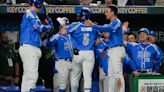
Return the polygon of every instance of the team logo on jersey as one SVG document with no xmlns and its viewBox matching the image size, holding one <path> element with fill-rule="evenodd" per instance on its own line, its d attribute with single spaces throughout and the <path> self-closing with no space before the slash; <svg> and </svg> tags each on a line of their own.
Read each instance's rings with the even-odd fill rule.
<svg viewBox="0 0 164 92">
<path fill-rule="evenodd" d="M 90 27 L 81 27 L 81 31 L 84 31 L 88 32 L 92 31 L 92 28 Z"/>
<path fill-rule="evenodd" d="M 145 53 L 145 57 L 150 58 L 151 57 L 151 53 L 147 51 Z"/>
<path fill-rule="evenodd" d="M 65 42 L 64 45 L 64 50 L 70 50 L 71 45 L 70 44 L 69 42 Z"/>
<path fill-rule="evenodd" d="M 151 54 L 151 53 L 147 51 L 143 52 L 144 51 L 139 51 L 137 55 L 138 57 L 138 58 L 146 60 L 144 61 L 146 62 L 150 62 Z"/>
<path fill-rule="evenodd" d="M 143 56 L 143 52 L 142 51 L 138 51 L 138 55 L 137 53 L 138 58 L 142 58 Z"/>
<path fill-rule="evenodd" d="M 145 54 L 145 62 L 150 62 L 151 54 L 150 52 L 146 51 Z"/>
</svg>

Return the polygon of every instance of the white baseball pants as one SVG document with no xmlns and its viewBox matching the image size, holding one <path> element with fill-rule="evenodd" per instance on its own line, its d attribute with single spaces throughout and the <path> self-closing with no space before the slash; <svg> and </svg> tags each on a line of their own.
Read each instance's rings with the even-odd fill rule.
<svg viewBox="0 0 164 92">
<path fill-rule="evenodd" d="M 108 78 L 104 72 L 102 68 L 99 68 L 99 85 L 100 91 L 98 92 L 108 92 L 108 85 L 109 87 L 108 82 Z"/>
<path fill-rule="evenodd" d="M 108 67 L 109 65 L 108 70 L 108 81 L 109 85 L 108 88 L 108 92 L 125 92 L 125 86 L 123 74 L 122 61 L 125 56 L 126 52 L 125 53 L 125 49 L 122 45 L 122 47 L 118 47 L 110 48 L 108 51 L 108 55 L 110 59 L 109 58 Z M 121 82 L 121 84 L 122 85 L 118 86 L 118 80 L 122 81 Z"/>
<path fill-rule="evenodd" d="M 57 61 L 55 65 L 56 69 L 57 69 L 58 73 L 54 74 L 53 82 L 54 86 L 54 92 L 59 92 L 56 90 L 61 89 L 66 90 L 66 89 L 68 86 L 70 82 L 69 79 L 70 81 L 70 73 L 72 69 L 72 62 L 70 61 L 66 61 L 62 59 L 58 61 Z"/>
<path fill-rule="evenodd" d="M 30 45 L 26 44 L 22 44 L 24 45 L 20 46 L 19 51 L 20 56 L 23 63 L 23 71 L 24 69 L 22 81 L 21 92 L 29 92 L 29 91 L 31 88 L 35 88 L 36 87 L 36 83 L 38 79 L 38 70 L 39 60 L 41 56 L 41 52 L 40 48 Z"/>
<path fill-rule="evenodd" d="M 74 55 L 73 61 L 72 65 L 73 63 L 73 68 L 71 74 L 71 92 L 78 92 L 79 82 L 79 81 L 81 77 L 82 72 L 83 72 L 84 82 L 84 87 L 83 92 L 90 92 L 92 84 L 92 72 L 94 67 L 95 61 L 94 56 L 94 52 L 91 50 L 81 50 L 80 52 L 79 50 L 79 55 Z"/>
</svg>

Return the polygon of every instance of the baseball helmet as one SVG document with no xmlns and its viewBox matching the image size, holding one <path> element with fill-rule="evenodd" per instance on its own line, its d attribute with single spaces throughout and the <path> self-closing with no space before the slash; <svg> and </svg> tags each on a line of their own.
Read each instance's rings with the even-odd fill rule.
<svg viewBox="0 0 164 92">
<path fill-rule="evenodd" d="M 44 0 L 30 0 L 30 5 L 33 6 L 38 7 L 36 8 L 41 8 L 44 2 Z"/>
<path fill-rule="evenodd" d="M 65 19 L 66 24 L 69 24 L 70 23 L 68 18 L 67 17 L 63 17 L 64 21 Z"/>
<path fill-rule="evenodd" d="M 84 7 L 80 10 L 79 14 L 79 18 L 83 20 L 86 20 L 90 18 L 90 13 L 91 15 L 90 9 L 86 7 Z"/>
<path fill-rule="evenodd" d="M 62 17 L 58 17 L 56 20 L 58 21 L 61 26 L 64 26 L 70 23 L 68 18 L 64 17 L 60 18 Z"/>
<path fill-rule="evenodd" d="M 141 28 L 138 33 L 144 32 L 145 33 L 150 34 L 149 30 L 146 28 Z"/>
<path fill-rule="evenodd" d="M 152 30 L 152 32 L 151 30 L 149 35 L 151 35 L 156 36 L 156 32 Z"/>
</svg>

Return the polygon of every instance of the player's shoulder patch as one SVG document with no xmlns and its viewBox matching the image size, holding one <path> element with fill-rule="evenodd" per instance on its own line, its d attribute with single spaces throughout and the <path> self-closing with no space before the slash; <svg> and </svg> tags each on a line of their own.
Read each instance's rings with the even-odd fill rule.
<svg viewBox="0 0 164 92">
<path fill-rule="evenodd" d="M 57 34 L 53 35 L 50 39 L 50 43 L 51 42 L 58 39 L 60 35 L 61 34 Z"/>
</svg>

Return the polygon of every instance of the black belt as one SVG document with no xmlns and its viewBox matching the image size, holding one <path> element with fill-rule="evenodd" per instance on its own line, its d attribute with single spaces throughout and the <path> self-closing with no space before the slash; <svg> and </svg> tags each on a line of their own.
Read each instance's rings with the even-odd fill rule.
<svg viewBox="0 0 164 92">
<path fill-rule="evenodd" d="M 144 73 L 148 73 L 152 72 L 152 69 L 146 69 L 142 70 L 140 69 L 136 71 L 139 71 L 137 72 Z"/>
<path fill-rule="evenodd" d="M 40 48 L 40 47 L 29 44 L 22 44 L 21 42 L 20 46 L 26 45 L 30 45 L 35 47 Z"/>
<path fill-rule="evenodd" d="M 59 58 L 59 60 L 71 61 L 73 60 L 71 59 L 67 59 Z"/>
</svg>

